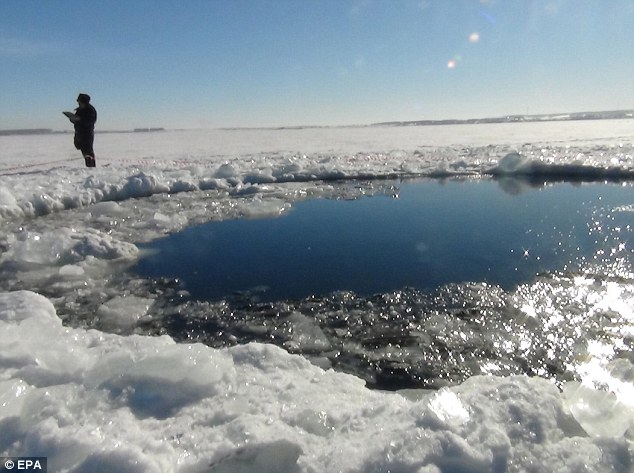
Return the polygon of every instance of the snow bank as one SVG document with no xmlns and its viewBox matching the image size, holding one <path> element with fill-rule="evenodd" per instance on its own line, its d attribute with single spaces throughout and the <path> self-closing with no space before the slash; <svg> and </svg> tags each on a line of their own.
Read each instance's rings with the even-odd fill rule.
<svg viewBox="0 0 634 473">
<path fill-rule="evenodd" d="M 533 150 L 521 154 L 514 152 L 493 156 L 487 147 L 468 151 L 472 155 L 465 158 L 463 150 L 431 150 L 411 152 L 375 153 L 331 156 L 315 155 L 289 156 L 285 155 L 257 156 L 250 159 L 231 157 L 199 159 L 194 165 L 160 161 L 144 164 L 141 170 L 137 165 L 114 166 L 108 163 L 94 170 L 72 169 L 61 167 L 46 169 L 25 179 L 22 174 L 6 174 L 0 186 L 0 222 L 10 219 L 39 216 L 65 210 L 86 207 L 102 202 L 118 202 L 161 194 L 170 195 L 185 192 L 223 190 L 235 195 L 247 195 L 270 191 L 269 185 L 277 183 L 327 181 L 349 179 L 374 179 L 427 176 L 436 178 L 483 175 L 579 179 L 584 180 L 611 179 L 630 179 L 634 177 L 633 156 L 617 152 L 610 153 L 598 160 L 593 156 L 561 156 L 557 152 L 533 155 Z"/>
<path fill-rule="evenodd" d="M 15 218 L 30 217 L 112 201 L 116 202 L 155 195 L 212 190 L 223 190 L 237 195 L 264 192 L 267 185 L 283 183 L 418 176 L 436 177 L 493 175 L 498 176 L 545 176 L 553 178 L 600 179 L 634 178 L 631 128 L 628 119 L 588 123 L 578 122 L 512 125 L 478 125 L 443 127 L 378 127 L 289 130 L 210 130 L 138 134 L 117 134 L 99 135 L 98 168 L 92 169 L 82 168 L 76 159 L 59 160 L 67 136 L 54 135 L 36 138 L 41 148 L 35 148 L 34 137 L 4 136 L 0 148 L 0 222 Z M 567 136 L 575 137 L 569 142 L 543 144 L 540 140 L 552 136 L 562 141 Z M 578 140 L 580 133 L 601 139 Z M 54 154 L 42 152 L 48 146 Z M 264 147 L 277 145 L 269 151 Z"/>
<path fill-rule="evenodd" d="M 360 380 L 349 375 L 327 371 L 271 345 L 252 344 L 219 351 L 199 344 L 176 344 L 168 337 L 120 336 L 63 327 L 50 302 L 38 294 L 24 291 L 0 294 L 0 329 L 4 337 L 0 349 L 0 455 L 46 456 L 52 472 L 212 472 L 415 471 L 419 472 L 484 471 L 630 472 L 633 460 L 625 437 L 589 436 L 572 416 L 555 386 L 539 378 L 511 377 L 475 377 L 455 388 L 406 396 L 367 390 Z"/>
<path fill-rule="evenodd" d="M 630 167 L 625 167 L 615 158 L 611 158 L 608 162 L 598 163 L 581 156 L 576 159 L 569 160 L 563 159 L 556 160 L 524 156 L 516 152 L 512 152 L 503 157 L 497 164 L 484 172 L 494 176 L 521 176 L 525 177 L 591 181 L 596 180 L 608 180 L 630 179 L 634 178 L 634 170 Z"/>
</svg>

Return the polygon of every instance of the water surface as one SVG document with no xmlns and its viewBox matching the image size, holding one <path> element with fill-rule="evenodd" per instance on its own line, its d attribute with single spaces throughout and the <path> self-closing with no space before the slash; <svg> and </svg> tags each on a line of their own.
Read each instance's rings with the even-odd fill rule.
<svg viewBox="0 0 634 473">
<path fill-rule="evenodd" d="M 562 183 L 530 188 L 517 181 L 448 181 L 426 180 L 414 182 L 394 182 L 392 191 L 353 200 L 314 199 L 296 203 L 290 212 L 276 218 L 214 222 L 190 228 L 146 245 L 151 251 L 134 268 L 141 276 L 179 278 L 194 298 L 205 300 L 219 300 L 239 292 L 255 293 L 260 300 L 294 299 L 340 291 L 352 291 L 360 295 L 382 293 L 402 288 L 433 289 L 450 283 L 485 282 L 507 289 L 532 280 L 541 272 L 574 270 L 584 263 L 612 258 L 629 251 L 634 213 L 614 210 L 634 203 L 631 186 L 598 183 L 578 184 Z"/>
</svg>

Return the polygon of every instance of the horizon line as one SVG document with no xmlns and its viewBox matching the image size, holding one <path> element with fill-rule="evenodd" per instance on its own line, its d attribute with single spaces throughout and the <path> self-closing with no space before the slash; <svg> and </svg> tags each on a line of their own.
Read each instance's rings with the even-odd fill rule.
<svg viewBox="0 0 634 473">
<path fill-rule="evenodd" d="M 575 112 L 567 112 L 532 114 L 511 114 L 494 117 L 471 118 L 465 119 L 444 119 L 396 120 L 363 124 L 329 125 L 299 125 L 277 126 L 232 126 L 179 128 L 159 127 L 138 127 L 127 129 L 118 129 L 96 130 L 95 133 L 141 133 L 167 131 L 210 130 L 291 130 L 322 128 L 356 128 L 380 126 L 429 126 L 446 125 L 510 123 L 559 121 L 599 120 L 610 119 L 634 119 L 634 109 L 618 109 L 610 110 Z M 51 128 L 31 128 L 0 129 L 0 136 L 26 134 L 65 134 L 74 133 L 74 130 L 58 130 Z"/>
</svg>

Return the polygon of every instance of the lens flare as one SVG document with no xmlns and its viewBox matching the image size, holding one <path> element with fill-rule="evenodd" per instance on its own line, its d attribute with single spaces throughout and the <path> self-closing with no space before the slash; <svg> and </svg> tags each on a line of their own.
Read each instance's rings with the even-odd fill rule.
<svg viewBox="0 0 634 473">
<path fill-rule="evenodd" d="M 480 34 L 478 32 L 474 32 L 469 35 L 469 40 L 471 43 L 475 43 L 479 42 L 480 38 Z"/>
<path fill-rule="evenodd" d="M 462 56 L 458 54 L 457 54 L 447 62 L 447 67 L 450 69 L 455 69 L 460 61 L 462 60 Z"/>
</svg>

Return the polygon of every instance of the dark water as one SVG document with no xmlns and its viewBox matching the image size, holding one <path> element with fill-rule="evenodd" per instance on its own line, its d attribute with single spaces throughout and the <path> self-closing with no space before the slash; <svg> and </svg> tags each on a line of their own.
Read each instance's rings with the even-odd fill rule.
<svg viewBox="0 0 634 473">
<path fill-rule="evenodd" d="M 572 269 L 589 260 L 610 257 L 601 250 L 618 243 L 628 246 L 632 239 L 629 225 L 634 223 L 632 212 L 612 212 L 616 207 L 634 203 L 633 187 L 614 184 L 556 184 L 512 193 L 497 181 L 429 181 L 396 183 L 394 193 L 351 200 L 310 200 L 294 204 L 291 212 L 277 218 L 215 222 L 190 228 L 146 245 L 152 252 L 141 260 L 134 270 L 142 276 L 178 278 L 195 299 L 217 301 L 237 292 L 255 292 L 262 301 L 304 298 L 343 290 L 366 296 L 402 288 L 433 289 L 450 283 L 485 282 L 509 289 L 533 279 L 540 272 Z"/>
<path fill-rule="evenodd" d="M 366 185 L 375 195 L 354 200 L 311 200 L 295 204 L 291 212 L 279 218 L 217 222 L 194 227 L 146 245 L 152 252 L 134 268 L 157 296 L 147 333 L 168 334 L 179 342 L 200 342 L 217 348 L 251 342 L 273 343 L 328 367 L 354 374 L 379 389 L 434 388 L 457 383 L 477 374 L 540 376 L 559 384 L 579 377 L 575 366 L 587 357 L 590 342 L 624 347 L 613 356 L 630 356 L 633 341 L 619 335 L 630 323 L 617 311 L 597 308 L 596 303 L 610 297 L 608 289 L 618 287 L 624 305 L 634 298 L 631 272 L 634 213 L 620 207 L 634 205 L 632 186 L 594 183 L 538 186 L 519 181 L 427 181 Z M 183 286 L 193 297 L 183 297 Z"/>
</svg>

